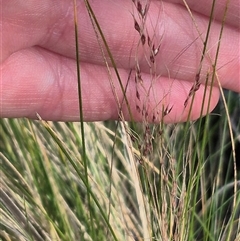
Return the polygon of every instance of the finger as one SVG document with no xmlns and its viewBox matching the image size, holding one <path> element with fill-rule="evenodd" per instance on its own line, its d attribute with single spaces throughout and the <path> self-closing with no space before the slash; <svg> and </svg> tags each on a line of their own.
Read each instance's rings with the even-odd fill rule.
<svg viewBox="0 0 240 241">
<path fill-rule="evenodd" d="M 202 54 L 204 37 L 208 26 L 209 18 L 200 14 L 195 13 L 195 21 L 198 26 L 198 32 L 195 28 L 191 18 L 186 9 L 180 8 L 178 4 L 161 3 L 160 1 L 152 1 L 149 11 L 145 29 L 152 42 L 156 46 L 161 45 L 159 52 L 155 58 L 154 66 L 149 66 L 149 61 L 152 45 L 150 48 L 145 46 L 138 45 L 140 37 L 134 27 L 134 18 L 136 14 L 136 10 L 131 1 L 122 1 L 120 5 L 114 1 L 111 2 L 105 0 L 90 2 L 105 36 L 110 49 L 118 67 L 125 68 L 135 68 L 137 59 L 141 72 L 149 73 L 153 70 L 159 75 L 191 81 L 194 81 L 201 65 L 200 80 L 203 84 L 207 77 L 213 73 L 213 66 L 216 56 L 217 45 L 219 41 L 219 35 L 221 23 L 215 22 L 213 23 L 208 41 L 207 52 L 202 65 L 200 61 Z M 14 27 L 8 37 L 4 39 L 6 46 L 10 46 L 10 48 L 3 48 L 5 53 L 14 52 L 21 46 L 11 39 L 22 40 L 23 47 L 29 44 L 36 45 L 40 45 L 50 50 L 69 57 L 75 58 L 75 50 L 73 18 L 73 7 L 70 0 L 61 1 L 61 4 L 54 4 L 46 0 L 42 3 L 36 5 L 22 4 L 19 12 L 16 17 L 21 24 L 15 28 L 15 24 L 8 20 L 6 26 Z M 229 19 L 228 24 L 224 29 L 224 34 L 221 40 L 221 47 L 217 59 L 217 75 L 222 86 L 235 91 L 240 91 L 239 76 L 240 61 L 239 32 L 236 28 L 231 27 L 232 22 Z M 79 28 L 80 54 L 82 61 L 87 61 L 93 64 L 104 64 L 104 60 L 102 56 L 102 50 L 99 46 L 98 41 L 87 12 L 83 2 L 79 2 L 78 13 L 79 11 Z M 9 16 L 15 16 L 13 12 L 6 11 L 4 24 L 9 18 Z M 33 20 L 26 13 L 27 11 L 32 13 Z M 235 1 L 231 1 L 229 5 L 234 5 Z M 4 27 L 5 31 L 4 37 L 8 28 Z M 235 14 L 228 11 L 229 15 Z M 230 6 L 229 9 L 236 9 Z M 4 10 L 9 10 L 6 6 Z"/>
<path fill-rule="evenodd" d="M 134 8 L 130 2 L 121 3 L 121 9 L 118 3 L 109 4 L 109 1 L 91 2 L 92 7 L 106 39 L 115 61 L 118 67 L 125 68 L 135 68 L 137 60 L 140 71 L 148 73 L 153 71 L 162 76 L 176 78 L 191 81 L 193 82 L 201 66 L 200 80 L 203 84 L 206 80 L 206 76 L 211 76 L 215 70 L 211 67 L 215 64 L 215 59 L 217 58 L 216 67 L 217 75 L 222 86 L 236 91 L 240 91 L 240 84 L 235 85 L 239 80 L 239 71 L 240 65 L 239 58 L 240 49 L 239 45 L 240 37 L 238 30 L 230 26 L 226 26 L 224 30 L 224 34 L 221 40 L 221 49 L 216 57 L 221 26 L 221 22 L 214 22 L 207 43 L 207 50 L 201 63 L 206 32 L 210 18 L 197 13 L 195 15 L 195 24 L 199 26 L 197 30 L 194 26 L 193 21 L 185 8 L 180 8 L 178 4 L 173 4 L 157 2 L 152 2 L 149 9 L 147 21 L 143 31 L 147 40 L 148 36 L 155 46 L 161 45 L 153 65 L 150 60 L 152 46 L 144 45 L 146 46 L 139 45 L 140 37 L 138 33 L 134 28 L 134 20 L 136 13 L 134 13 Z M 79 28 L 80 54 L 82 61 L 87 61 L 94 64 L 104 64 L 102 53 L 105 48 L 103 44 L 99 48 L 99 42 L 96 37 L 86 9 L 79 9 Z M 54 45 L 54 51 L 59 52 L 70 57 L 74 58 L 75 54 L 75 48 L 74 44 L 64 52 L 64 41 L 60 45 L 60 51 L 58 44 L 53 45 L 57 41 L 53 38 L 43 46 L 49 48 Z M 74 43 L 74 29 L 69 27 L 68 35 L 73 37 L 70 42 Z M 136 16 L 136 20 L 140 25 L 140 20 Z M 105 56 L 108 60 L 108 53 L 105 52 Z M 218 85 L 215 77 L 216 85 Z"/>
<path fill-rule="evenodd" d="M 193 11 L 193 15 L 195 14 L 194 12 L 197 12 L 209 17 L 211 16 L 211 11 L 214 3 L 214 10 L 213 14 L 214 18 L 214 21 L 222 22 L 223 20 L 230 25 L 239 29 L 240 27 L 240 13 L 239 15 L 240 8 L 240 4 L 238 0 L 230 0 L 232 1 L 221 0 L 215 1 L 215 3 L 212 2 L 214 1 L 202 0 L 204 1 L 187 0 L 186 3 L 190 10 Z M 163 0 L 166 2 L 177 3 L 182 5 L 185 6 L 185 5 L 184 1 L 180 0 Z M 224 20 L 225 16 L 227 18 Z"/>
<path fill-rule="evenodd" d="M 81 69 L 82 98 L 84 118 L 85 121 L 92 121 L 114 119 L 119 119 L 120 108 L 126 121 L 131 119 L 128 109 L 132 114 L 134 120 L 139 121 L 143 120 L 154 121 L 161 121 L 163 117 L 166 123 L 184 121 L 189 118 L 194 119 L 199 118 L 203 104 L 204 86 L 201 86 L 195 95 L 192 110 L 189 110 L 190 106 L 184 107 L 184 103 L 192 85 L 188 82 L 176 80 L 172 81 L 168 78 L 160 77 L 153 80 L 151 75 L 144 74 L 145 82 L 136 86 L 133 72 L 128 82 L 129 72 L 123 69 L 119 69 L 119 72 L 123 86 L 127 86 L 126 95 L 129 105 L 129 110 L 124 97 L 124 96 L 113 70 L 110 75 L 105 67 L 82 63 Z M 36 118 L 36 112 L 44 119 L 49 120 L 75 121 L 79 120 L 78 95 L 77 88 L 76 65 L 74 60 L 57 55 L 40 48 L 35 47 L 30 49 L 17 52 L 9 57 L 2 67 L 2 80 L 0 94 L 1 117 L 23 117 Z M 205 114 L 213 109 L 218 100 L 218 90 L 213 87 L 209 110 L 207 106 L 209 95 L 209 87 L 207 90 L 206 99 L 203 110 L 203 114 Z"/>
<path fill-rule="evenodd" d="M 63 0 L 55 2 L 48 0 L 44 0 L 40 2 L 36 0 L 28 1 L 20 1 L 10 0 L 8 1 L 4 1 L 2 5 L 2 16 L 0 20 L 2 27 L 2 42 L 3 46 L 2 51 L 0 62 L 3 62 L 8 56 L 17 51 L 29 47 L 34 46 L 46 41 L 49 37 L 53 35 L 57 38 L 61 38 L 62 32 L 64 29 L 68 29 L 68 24 L 70 20 L 73 25 L 73 10 L 72 1 L 68 0 Z"/>
<path fill-rule="evenodd" d="M 187 80 L 193 82 L 201 66 L 200 77 L 200 82 L 205 83 L 207 76 L 214 81 L 217 87 L 218 83 L 214 75 L 215 70 L 212 66 L 216 64 L 217 75 L 222 86 L 235 91 L 240 91 L 239 76 L 240 63 L 239 59 L 240 48 L 239 44 L 240 38 L 239 31 L 235 28 L 227 25 L 224 29 L 224 34 L 221 39 L 220 51 L 217 56 L 217 51 L 221 27 L 222 23 L 218 22 L 213 23 L 207 43 L 207 49 L 201 62 L 203 52 L 205 37 L 209 21 L 209 18 L 197 13 L 195 15 L 195 24 L 198 25 L 198 29 L 194 26 L 193 21 L 185 8 L 181 8 L 178 4 L 173 4 L 157 2 L 152 2 L 148 13 L 148 17 L 143 30 L 146 38 L 150 38 L 151 42 L 156 46 L 160 46 L 159 51 L 154 60 L 154 65 L 150 60 L 152 46 L 145 45 L 141 45 L 139 33 L 134 29 L 134 17 L 140 25 L 140 21 L 135 15 L 134 8 L 129 1 L 120 8 L 119 4 L 115 3 L 109 4 L 109 1 L 91 2 L 92 7 L 106 39 L 115 61 L 118 67 L 125 68 L 135 68 L 137 60 L 140 71 L 145 73 L 149 73 L 153 71 L 162 76 Z M 109 59 L 103 44 L 100 48 L 98 42 L 93 29 L 88 14 L 85 9 L 79 11 L 79 28 L 80 54 L 82 61 L 86 61 L 94 64 L 104 64 L 104 60 L 102 56 L 102 51 L 105 51 L 105 57 Z M 59 52 L 72 58 L 75 56 L 75 45 L 64 53 L 63 42 Z M 69 28 L 70 33 L 69 36 L 74 36 L 74 29 Z M 59 53 L 58 45 L 55 45 L 55 51 Z M 44 48 L 49 48 L 47 42 Z M 50 41 L 51 47 L 54 44 Z"/>
</svg>

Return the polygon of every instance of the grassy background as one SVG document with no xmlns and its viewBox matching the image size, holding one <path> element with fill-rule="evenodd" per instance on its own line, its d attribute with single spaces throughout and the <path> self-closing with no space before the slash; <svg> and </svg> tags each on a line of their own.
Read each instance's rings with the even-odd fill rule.
<svg viewBox="0 0 240 241">
<path fill-rule="evenodd" d="M 49 123 L 24 119 L 1 119 L 1 128 L 0 154 L 1 162 L 1 240 L 130 240 L 236 240 L 240 229 L 240 193 L 239 189 L 240 183 L 239 151 L 240 147 L 239 95 L 227 91 L 227 99 L 233 132 L 237 163 L 234 164 L 232 144 L 225 109 L 221 102 L 212 114 L 195 122 L 172 125 L 157 124 L 149 125 L 152 137 L 152 151 L 145 156 L 140 152 L 145 144 L 145 133 L 142 123 L 137 126 L 138 133 L 133 137 L 129 124 L 113 122 L 84 123 L 88 181 L 85 177 L 85 170 L 82 155 L 82 142 L 79 123 Z"/>
</svg>

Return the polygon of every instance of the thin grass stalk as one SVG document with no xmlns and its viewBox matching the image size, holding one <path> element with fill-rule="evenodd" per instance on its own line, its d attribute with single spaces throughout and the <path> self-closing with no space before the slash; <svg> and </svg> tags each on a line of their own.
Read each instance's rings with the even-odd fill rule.
<svg viewBox="0 0 240 241">
<path fill-rule="evenodd" d="M 130 118 L 131 121 L 134 125 L 134 118 L 133 118 L 129 102 L 126 95 L 126 91 L 121 80 L 114 58 L 111 52 L 105 37 L 99 24 L 92 8 L 88 0 L 84 0 L 85 4 L 86 7 L 89 14 L 89 16 L 91 20 L 94 24 L 93 25 L 94 30 L 96 26 L 96 28 L 99 33 L 102 40 L 105 48 L 109 57 L 114 70 L 118 81 L 122 92 L 123 94 L 123 99 L 126 103 Z"/>
<path fill-rule="evenodd" d="M 86 182 L 86 180 L 84 176 L 81 173 L 78 166 L 76 165 L 76 161 L 72 158 L 69 152 L 65 146 L 64 145 L 64 144 L 57 135 L 48 124 L 46 121 L 44 121 L 39 117 L 42 123 L 51 136 L 52 136 L 56 143 L 60 148 L 63 152 L 77 173 L 81 180 L 84 184 L 89 194 L 97 206 L 101 214 L 115 241 L 117 241 L 118 240 L 113 229 L 108 221 L 108 220 L 107 216 L 97 198 L 94 194 L 92 190 Z"/>
</svg>

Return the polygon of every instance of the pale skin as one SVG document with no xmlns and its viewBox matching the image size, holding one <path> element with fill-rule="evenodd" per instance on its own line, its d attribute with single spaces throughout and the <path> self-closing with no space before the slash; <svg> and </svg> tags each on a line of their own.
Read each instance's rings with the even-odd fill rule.
<svg viewBox="0 0 240 241">
<path fill-rule="evenodd" d="M 92 1 L 90 2 L 111 50 L 124 87 L 129 80 L 126 94 L 134 120 L 141 121 L 145 118 L 135 106 L 141 107 L 147 103 L 150 113 L 155 113 L 157 122 L 162 118 L 162 108 L 172 107 L 171 111 L 163 118 L 166 123 L 186 121 L 189 113 L 189 105 L 185 108 L 184 103 L 193 84 L 200 65 L 201 53 L 208 23 L 212 1 L 207 0 L 199 1 L 189 0 L 188 4 L 198 25 L 199 34 L 188 13 L 181 0 L 163 1 L 151 1 L 148 19 L 145 26 L 151 38 L 160 46 L 155 63 L 155 72 L 158 77 L 153 81 L 153 76 L 150 72 L 146 55 L 139 41 L 139 34 L 134 28 L 134 18 L 136 11 L 131 0 L 116 1 L 110 0 Z M 36 118 L 36 112 L 45 120 L 70 121 L 79 121 L 79 111 L 77 85 L 76 57 L 73 15 L 73 1 L 69 0 L 17 1 L 10 0 L 2 2 L 1 24 L 2 28 L 2 40 L 0 92 L 0 117 L 12 118 L 19 117 Z M 116 98 L 122 103 L 123 94 L 109 60 L 111 79 L 94 31 L 83 1 L 78 0 L 78 12 L 81 79 L 84 121 L 115 120 L 119 118 L 119 108 Z M 224 88 L 240 93 L 240 5 L 239 0 L 230 0 L 218 57 L 217 72 L 211 94 L 209 111 L 206 104 L 204 108 L 204 114 L 213 110 L 219 99 L 219 84 Z M 208 50 L 200 75 L 201 85 L 195 96 L 190 117 L 193 121 L 199 117 L 203 100 L 204 91 L 207 73 L 210 77 L 216 51 L 226 0 L 218 0 L 216 4 L 214 21 L 212 25 L 208 42 Z M 140 100 L 136 97 L 136 84 L 134 80 L 136 61 L 139 65 L 143 81 L 138 87 Z M 122 108 L 123 115 L 126 120 L 130 119 L 127 106 L 124 102 Z M 211 88 L 207 87 L 207 99 Z M 146 92 L 150 87 L 150 92 L 146 98 Z"/>
</svg>

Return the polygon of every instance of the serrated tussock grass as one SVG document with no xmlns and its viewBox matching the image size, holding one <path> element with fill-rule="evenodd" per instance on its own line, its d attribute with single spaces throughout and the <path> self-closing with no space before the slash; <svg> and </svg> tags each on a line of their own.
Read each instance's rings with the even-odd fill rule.
<svg viewBox="0 0 240 241">
<path fill-rule="evenodd" d="M 129 79 L 133 74 L 136 86 L 136 110 L 142 117 L 142 123 L 135 122 L 126 93 L 126 88 L 122 82 L 113 56 L 89 1 L 84 0 L 108 70 L 111 65 L 121 87 L 123 98 L 121 102 L 113 89 L 119 109 L 119 121 L 112 121 L 89 123 L 83 122 L 81 91 L 80 64 L 81 56 L 77 55 L 77 64 L 79 92 L 80 123 L 47 122 L 43 120 L 35 121 L 24 119 L 2 119 L 0 132 L 1 188 L 0 200 L 1 216 L 1 227 L 0 236 L 2 240 L 100 240 L 185 240 L 240 240 L 240 173 L 239 169 L 240 127 L 238 116 L 240 110 L 238 94 L 221 90 L 221 99 L 214 113 L 195 121 L 175 124 L 165 124 L 164 119 L 175 107 L 157 103 L 162 111 L 148 109 L 148 97 L 151 92 L 152 85 L 147 89 L 143 89 L 143 75 L 138 59 L 138 54 L 142 48 L 154 83 L 159 77 L 156 73 L 157 57 L 161 49 L 161 39 L 151 35 L 146 23 L 151 1 L 132 0 L 132 10 L 133 30 L 139 34 L 138 46 L 133 52 L 136 60 L 134 68 L 129 74 Z M 195 94 L 198 90 L 203 58 L 201 59 L 193 84 L 184 103 L 185 106 L 189 106 L 189 118 Z M 207 44 L 213 18 L 213 12 L 209 19 L 208 31 L 202 45 L 202 58 L 208 54 Z M 214 60 L 212 60 L 213 72 L 206 77 L 206 85 L 212 86 L 218 55 L 217 52 Z M 75 13 L 76 53 L 78 53 L 78 22 L 77 16 Z M 126 123 L 122 110 L 123 102 L 126 104 L 130 121 Z M 187 3 L 184 1 L 196 29 L 197 25 Z M 224 19 L 222 20 L 222 31 L 224 31 Z M 208 103 L 209 99 L 204 99 L 203 104 Z M 164 9 L 160 8 L 161 14 L 164 14 Z M 145 93 L 143 103 L 141 94 Z M 211 9 L 214 13 L 214 1 Z"/>
</svg>

